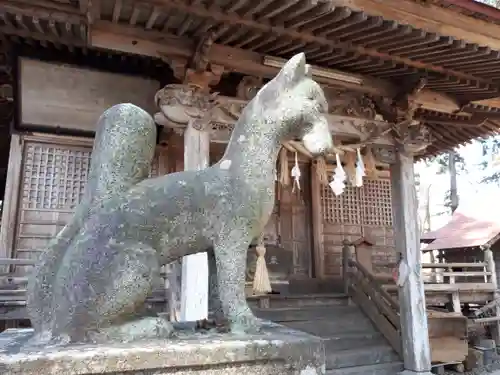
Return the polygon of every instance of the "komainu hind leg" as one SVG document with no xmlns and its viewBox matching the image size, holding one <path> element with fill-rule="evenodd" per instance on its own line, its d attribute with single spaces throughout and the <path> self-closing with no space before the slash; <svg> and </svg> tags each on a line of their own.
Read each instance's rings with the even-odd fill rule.
<svg viewBox="0 0 500 375">
<path fill-rule="evenodd" d="M 94 342 L 129 342 L 138 340 L 159 339 L 164 339 L 172 336 L 173 330 L 172 324 L 164 318 L 160 317 L 142 317 L 106 328 L 99 331 L 93 339 Z"/>
<path fill-rule="evenodd" d="M 217 269 L 215 255 L 213 248 L 212 248 L 207 251 L 208 267 L 208 274 L 209 276 L 208 281 L 209 285 L 208 290 L 208 319 L 196 322 L 198 323 L 197 328 L 206 330 L 216 328 L 220 331 L 225 331 L 229 328 L 227 320 L 225 318 L 222 308 L 218 286 Z"/>
<path fill-rule="evenodd" d="M 127 342 L 137 340 L 164 338 L 171 336 L 173 328 L 170 322 L 164 318 L 148 314 L 145 305 L 146 299 L 151 293 L 154 280 L 159 275 L 160 267 L 156 251 L 148 247 L 139 248 L 135 246 L 121 249 L 120 254 L 121 259 L 116 259 L 110 267 L 116 267 L 116 278 L 106 290 L 105 295 L 112 296 L 108 301 L 104 300 L 101 305 L 97 306 L 98 314 L 104 317 L 115 317 L 107 321 L 105 319 L 92 337 L 92 341 L 98 342 L 103 341 L 110 341 Z"/>
</svg>

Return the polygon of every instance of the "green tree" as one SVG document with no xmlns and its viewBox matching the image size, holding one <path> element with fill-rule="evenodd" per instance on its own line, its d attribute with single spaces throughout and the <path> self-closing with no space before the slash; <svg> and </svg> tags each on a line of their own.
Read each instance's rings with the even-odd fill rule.
<svg viewBox="0 0 500 375">
<path fill-rule="evenodd" d="M 496 168 L 491 168 L 494 163 L 499 160 L 500 150 L 500 136 L 493 136 L 479 141 L 481 145 L 482 151 L 483 160 L 479 164 L 480 168 L 485 171 L 485 175 L 481 178 L 480 183 L 495 183 L 500 185 L 500 169 Z"/>
<path fill-rule="evenodd" d="M 450 179 L 450 187 L 446 192 L 444 197 L 444 206 L 448 208 L 453 213 L 459 205 L 459 198 L 457 182 L 457 175 L 467 172 L 466 164 L 464 159 L 457 150 L 452 150 L 430 159 L 429 162 L 435 164 L 437 168 L 437 174 L 442 174 L 449 173 Z M 444 214 L 447 212 L 442 212 L 440 214 Z"/>
</svg>

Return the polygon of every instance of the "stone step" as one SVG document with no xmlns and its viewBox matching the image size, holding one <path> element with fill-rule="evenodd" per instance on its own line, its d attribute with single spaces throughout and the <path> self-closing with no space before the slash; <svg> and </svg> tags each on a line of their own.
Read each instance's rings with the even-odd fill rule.
<svg viewBox="0 0 500 375">
<path fill-rule="evenodd" d="M 347 333 L 334 336 L 324 339 L 325 351 L 328 353 L 365 347 L 382 346 L 387 345 L 387 342 L 384 336 L 379 332 L 363 332 L 359 333 Z"/>
<path fill-rule="evenodd" d="M 336 293 L 332 293 L 328 294 L 311 294 L 307 295 L 297 294 L 277 295 L 252 296 L 246 297 L 250 307 L 257 308 L 264 304 L 266 305 L 266 308 L 276 308 L 316 306 L 322 306 L 327 305 L 332 306 L 340 306 L 347 305 L 348 299 L 344 294 Z"/>
<path fill-rule="evenodd" d="M 402 371 L 404 367 L 402 362 L 393 362 L 391 363 L 386 363 L 371 365 L 351 367 L 329 370 L 326 371 L 326 375 L 395 375 Z"/>
<path fill-rule="evenodd" d="M 324 338 L 334 337 L 346 333 L 373 333 L 378 331 L 366 317 L 356 314 L 350 318 L 347 316 L 343 318 L 338 318 L 334 320 L 303 321 L 298 321 L 282 322 L 283 325 Z"/>
<path fill-rule="evenodd" d="M 395 351 L 388 345 L 378 345 L 376 346 L 371 346 L 363 348 L 359 348 L 348 350 L 335 351 L 333 352 L 328 351 L 326 354 L 326 369 L 335 369 L 359 366 L 363 366 L 387 363 L 399 362 L 400 359 Z"/>
<path fill-rule="evenodd" d="M 364 316 L 357 307 L 353 306 L 307 306 L 299 308 L 294 307 L 284 308 L 263 309 L 255 308 L 253 309 L 254 313 L 259 317 L 263 319 L 279 322 L 300 321 L 312 321 L 329 319 L 327 320 L 337 320 L 355 316 L 362 319 Z"/>
</svg>

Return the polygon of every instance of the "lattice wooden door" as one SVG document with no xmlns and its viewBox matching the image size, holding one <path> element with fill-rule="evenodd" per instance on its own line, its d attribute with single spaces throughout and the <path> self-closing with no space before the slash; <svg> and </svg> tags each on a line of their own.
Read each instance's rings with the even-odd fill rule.
<svg viewBox="0 0 500 375">
<path fill-rule="evenodd" d="M 12 253 L 14 257 L 26 259 L 36 259 L 39 252 L 43 251 L 47 244 L 70 220 L 76 207 L 82 198 L 89 172 L 92 148 L 88 145 L 79 146 L 31 141 L 25 141 L 23 146 L 21 183 L 14 246 Z M 152 177 L 158 175 L 158 158 L 155 157 L 151 173 Z M 20 266 L 18 272 L 23 273 L 24 269 Z"/>
<path fill-rule="evenodd" d="M 301 187 L 301 192 L 293 192 L 291 187 L 284 188 L 280 186 L 279 209 L 279 217 L 275 217 L 279 222 L 279 233 L 281 241 L 281 246 L 292 253 L 292 273 L 294 277 L 310 277 L 312 258 L 311 233 L 311 203 L 310 176 L 308 164 L 300 163 L 301 175 L 300 181 Z M 294 164 L 290 163 L 290 169 Z"/>
<path fill-rule="evenodd" d="M 343 194 L 339 196 L 335 196 L 329 186 L 321 186 L 321 199 L 323 226 L 322 240 L 324 245 L 325 263 L 324 269 L 326 276 L 340 275 L 342 261 L 341 257 L 343 240 L 355 241 L 362 237 L 375 241 L 374 246 L 370 247 L 372 264 L 377 271 L 388 272 L 388 264 L 394 262 L 395 258 L 393 239 L 391 189 L 390 181 L 387 177 L 377 179 L 365 179 L 362 187 L 347 186 Z"/>
</svg>

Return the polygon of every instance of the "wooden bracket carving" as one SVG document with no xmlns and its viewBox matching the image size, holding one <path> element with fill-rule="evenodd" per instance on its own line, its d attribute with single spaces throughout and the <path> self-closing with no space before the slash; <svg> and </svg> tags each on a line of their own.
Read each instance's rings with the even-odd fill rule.
<svg viewBox="0 0 500 375">
<path fill-rule="evenodd" d="M 195 128 L 209 130 L 213 142 L 225 142 L 229 140 L 233 125 L 239 118 L 246 105 L 255 95 L 262 85 L 262 79 L 249 76 L 243 78 L 239 85 L 237 90 L 239 98 L 211 95 L 195 84 L 180 85 L 168 85 L 156 94 L 155 101 L 161 111 L 154 116 L 157 123 L 182 133 L 189 120 Z M 351 139 L 357 140 L 356 144 L 346 146 L 362 147 L 368 144 L 391 144 L 394 142 L 387 135 L 391 130 L 391 125 L 383 120 L 375 111 L 373 102 L 365 96 L 349 96 L 347 92 L 342 93 L 336 92 L 330 112 L 327 116 L 331 132 L 338 138 Z"/>
<path fill-rule="evenodd" d="M 195 50 L 191 58 L 188 62 L 187 67 L 183 81 L 186 83 L 195 84 L 207 89 L 211 86 L 215 85 L 220 81 L 224 68 L 219 65 L 213 65 L 210 63 L 209 56 L 210 50 L 215 40 L 215 31 L 210 30 L 198 40 Z"/>
<path fill-rule="evenodd" d="M 251 101 L 263 85 L 263 79 L 260 77 L 248 76 L 244 76 L 240 82 L 237 87 L 237 98 L 239 99 Z"/>
<path fill-rule="evenodd" d="M 401 90 L 392 98 L 382 98 L 374 99 L 375 105 L 377 109 L 382 115 L 384 119 L 392 124 L 392 134 L 396 142 L 403 148 L 404 152 L 412 154 L 417 154 L 425 150 L 432 142 L 430 131 L 426 126 L 418 121 L 414 120 L 416 111 L 420 108 L 415 99 L 417 94 L 424 88 L 427 82 L 427 78 L 423 76 L 408 80 L 401 85 Z"/>
<path fill-rule="evenodd" d="M 393 135 L 396 142 L 403 148 L 404 152 L 414 155 L 423 152 L 432 142 L 432 138 L 429 129 L 423 124 L 417 121 L 401 123 L 399 127 L 393 126 Z"/>
<path fill-rule="evenodd" d="M 207 94 L 202 87 L 192 84 L 170 84 L 158 91 L 155 96 L 155 103 L 161 111 L 155 114 L 155 120 L 158 124 L 175 129 L 184 129 L 190 121 L 193 127 L 198 130 L 203 130 L 210 122 L 212 118 L 212 112 L 218 105 L 217 97 L 218 93 Z"/>
<path fill-rule="evenodd" d="M 427 78 L 422 76 L 410 79 L 403 82 L 401 90 L 398 93 L 394 98 L 393 101 L 397 108 L 404 112 L 411 112 L 412 116 L 418 107 L 418 105 L 415 100 L 418 93 L 421 92 L 427 83 Z"/>
<path fill-rule="evenodd" d="M 202 88 L 207 92 L 209 92 L 209 87 L 218 84 L 224 72 L 224 67 L 221 65 L 211 64 L 209 60 L 209 53 L 214 41 L 214 32 L 209 32 L 199 39 L 193 54 L 190 59 L 186 60 L 174 59 L 165 59 L 172 69 L 174 73 L 174 76 L 186 84 L 193 84 Z"/>
<path fill-rule="evenodd" d="M 415 99 L 417 94 L 425 87 L 427 80 L 425 77 L 417 77 L 416 79 L 412 79 L 402 83 L 399 92 L 392 98 L 373 98 L 374 105 L 378 112 L 383 116 L 385 120 L 391 123 L 398 124 L 405 121 L 412 121 L 419 106 Z"/>
<path fill-rule="evenodd" d="M 210 63 L 209 56 L 210 50 L 214 42 L 215 32 L 211 30 L 207 32 L 199 39 L 194 52 L 188 64 L 188 68 L 196 72 L 202 72 L 210 70 Z"/>
<path fill-rule="evenodd" d="M 377 113 L 374 101 L 366 95 L 338 89 L 325 88 L 325 94 L 327 97 L 329 104 L 329 113 L 344 116 L 349 116 L 373 120 L 377 118 Z"/>
<path fill-rule="evenodd" d="M 388 146 L 377 145 L 372 147 L 372 153 L 374 157 L 378 162 L 386 164 L 394 164 L 396 161 L 396 148 L 393 146 Z"/>
</svg>

